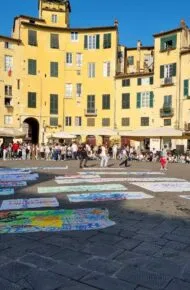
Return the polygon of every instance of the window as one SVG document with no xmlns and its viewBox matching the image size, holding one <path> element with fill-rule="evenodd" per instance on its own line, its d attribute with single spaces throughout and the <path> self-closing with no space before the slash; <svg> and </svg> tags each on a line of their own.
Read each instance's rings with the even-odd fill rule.
<svg viewBox="0 0 190 290">
<path fill-rule="evenodd" d="M 50 62 L 50 76 L 53 77 L 58 77 L 58 62 Z"/>
<path fill-rule="evenodd" d="M 36 75 L 37 67 L 37 61 L 33 59 L 28 59 L 28 74 L 31 75 Z"/>
<path fill-rule="evenodd" d="M 4 48 L 8 49 L 12 49 L 13 47 L 12 43 L 11 43 L 7 41 L 5 42 L 4 43 Z"/>
<path fill-rule="evenodd" d="M 17 79 L 17 89 L 20 90 L 20 79 Z"/>
<path fill-rule="evenodd" d="M 103 76 L 106 77 L 110 77 L 111 71 L 111 63 L 109 62 L 104 62 L 103 67 Z"/>
<path fill-rule="evenodd" d="M 72 84 L 67 83 L 69 84 L 65 84 L 65 97 L 68 98 L 72 98 Z"/>
<path fill-rule="evenodd" d="M 95 113 L 95 95 L 88 95 L 87 98 L 87 113 Z"/>
<path fill-rule="evenodd" d="M 50 47 L 54 49 L 58 49 L 59 47 L 59 35 L 57 34 L 50 34 Z"/>
<path fill-rule="evenodd" d="M 82 93 L 82 84 L 81 83 L 77 83 L 76 86 L 76 95 L 77 97 L 81 97 Z"/>
<path fill-rule="evenodd" d="M 164 97 L 164 107 L 167 107 L 171 108 L 172 106 L 172 95 L 167 95 L 165 96 Z"/>
<path fill-rule="evenodd" d="M 11 56 L 5 55 L 4 63 L 4 67 L 5 71 L 9 72 L 9 71 L 13 69 L 13 57 Z"/>
<path fill-rule="evenodd" d="M 109 127 L 110 125 L 110 118 L 103 118 L 102 121 L 102 126 L 105 127 Z"/>
<path fill-rule="evenodd" d="M 58 118 L 56 117 L 50 117 L 50 126 L 54 127 L 58 126 Z"/>
<path fill-rule="evenodd" d="M 130 126 L 130 118 L 122 118 L 121 120 L 122 126 Z"/>
<path fill-rule="evenodd" d="M 78 41 L 78 32 L 71 32 L 71 41 L 76 42 L 74 41 Z"/>
<path fill-rule="evenodd" d="M 78 126 L 76 127 L 81 126 L 82 126 L 82 117 L 77 116 L 76 118 L 75 116 L 75 126 Z"/>
<path fill-rule="evenodd" d="M 160 66 L 160 78 L 171 78 L 172 76 L 176 76 L 176 63 L 172 63 L 174 64 L 169 64 Z"/>
<path fill-rule="evenodd" d="M 161 38 L 160 46 L 160 50 L 163 51 L 170 49 L 174 49 L 176 48 L 177 40 L 177 34 L 176 34 L 166 37 Z"/>
<path fill-rule="evenodd" d="M 102 95 L 102 109 L 107 110 L 111 109 L 110 108 L 110 95 L 109 94 L 106 94 Z"/>
<path fill-rule="evenodd" d="M 128 55 L 127 60 L 128 65 L 134 65 L 134 56 L 129 56 Z"/>
<path fill-rule="evenodd" d="M 65 118 L 65 125 L 68 126 L 72 126 L 72 117 L 68 116 L 66 117 Z"/>
<path fill-rule="evenodd" d="M 58 95 L 56 94 L 50 94 L 50 114 L 58 114 Z"/>
<path fill-rule="evenodd" d="M 171 126 L 171 119 L 164 119 L 164 126 Z"/>
<path fill-rule="evenodd" d="M 141 126 L 149 126 L 149 117 L 141 117 Z"/>
<path fill-rule="evenodd" d="M 103 47 L 104 49 L 111 48 L 111 33 L 106 33 L 108 34 L 104 34 L 103 43 Z"/>
<path fill-rule="evenodd" d="M 95 76 L 95 63 L 88 63 L 88 77 L 90 78 L 94 78 Z"/>
<path fill-rule="evenodd" d="M 36 108 L 36 93 L 34 92 L 28 92 L 28 108 Z"/>
<path fill-rule="evenodd" d="M 10 85 L 5 85 L 5 96 L 12 96 L 12 86 Z"/>
<path fill-rule="evenodd" d="M 130 107 L 130 94 L 129 93 L 125 93 L 123 94 L 122 95 L 122 109 L 129 109 Z"/>
<path fill-rule="evenodd" d="M 153 84 L 153 77 L 148 77 L 144 78 L 137 78 L 137 85 L 148 85 Z"/>
<path fill-rule="evenodd" d="M 9 125 L 13 124 L 13 117 L 9 115 L 5 115 L 4 118 L 4 123 L 5 125 Z"/>
<path fill-rule="evenodd" d="M 72 65 L 72 53 L 68 53 L 70 52 L 66 53 L 66 64 L 68 65 Z"/>
<path fill-rule="evenodd" d="M 151 92 L 147 92 L 137 93 L 137 108 L 153 108 L 154 102 L 154 94 L 151 90 Z"/>
<path fill-rule="evenodd" d="M 97 35 L 85 35 L 84 38 L 84 48 L 87 49 L 99 49 L 100 47 L 100 36 L 99 34 Z"/>
<path fill-rule="evenodd" d="M 95 118 L 87 118 L 87 126 L 90 127 L 94 127 L 95 125 Z"/>
<path fill-rule="evenodd" d="M 80 53 L 76 53 L 76 63 L 77 67 L 81 67 L 82 65 L 82 54 Z"/>
<path fill-rule="evenodd" d="M 130 79 L 123 79 L 122 82 L 122 86 L 125 87 L 130 86 Z"/>
<path fill-rule="evenodd" d="M 58 19 L 57 15 L 56 14 L 52 14 L 52 15 L 51 19 L 52 23 L 57 23 Z"/>
<path fill-rule="evenodd" d="M 37 31 L 33 30 L 28 30 L 28 45 L 35 46 L 37 46 Z"/>
<path fill-rule="evenodd" d="M 184 95 L 185 97 L 189 97 L 190 95 L 190 79 L 186 79 L 185 81 L 184 79 Z"/>
</svg>

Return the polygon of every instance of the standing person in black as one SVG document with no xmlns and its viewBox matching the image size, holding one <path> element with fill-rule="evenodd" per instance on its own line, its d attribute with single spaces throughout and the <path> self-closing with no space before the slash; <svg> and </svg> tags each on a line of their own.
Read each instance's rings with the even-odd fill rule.
<svg viewBox="0 0 190 290">
<path fill-rule="evenodd" d="M 79 154 L 80 164 L 80 168 L 83 168 L 83 161 L 84 163 L 84 167 L 87 167 L 87 164 L 86 166 L 88 159 L 88 157 L 86 148 L 85 144 L 83 144 L 79 147 L 78 156 Z"/>
<path fill-rule="evenodd" d="M 128 153 L 127 151 L 125 156 L 124 154 L 124 159 L 122 161 L 119 165 L 120 166 L 124 164 L 126 168 L 128 165 Z"/>
</svg>

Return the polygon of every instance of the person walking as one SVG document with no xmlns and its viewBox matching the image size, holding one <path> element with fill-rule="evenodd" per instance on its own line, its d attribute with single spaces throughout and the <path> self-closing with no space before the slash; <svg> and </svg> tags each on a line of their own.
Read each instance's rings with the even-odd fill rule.
<svg viewBox="0 0 190 290">
<path fill-rule="evenodd" d="M 83 145 L 80 147 L 79 146 L 78 154 L 80 161 L 80 168 L 87 167 L 88 156 L 85 144 L 81 144 Z"/>
<path fill-rule="evenodd" d="M 100 156 L 101 158 L 100 167 L 107 167 L 108 161 L 108 152 L 107 147 L 103 144 L 101 147 L 101 151 Z"/>
<path fill-rule="evenodd" d="M 123 155 L 123 157 L 122 162 L 118 165 L 121 166 L 124 164 L 126 168 L 128 165 L 128 154 L 126 150 L 126 154 Z"/>
<path fill-rule="evenodd" d="M 116 160 L 117 158 L 117 154 L 118 148 L 117 144 L 114 144 L 112 150 L 113 155 L 113 159 Z"/>
<path fill-rule="evenodd" d="M 166 149 L 167 147 L 166 144 L 160 153 L 160 162 L 161 166 L 160 170 L 165 170 L 166 172 L 167 168 L 167 150 Z"/>
</svg>

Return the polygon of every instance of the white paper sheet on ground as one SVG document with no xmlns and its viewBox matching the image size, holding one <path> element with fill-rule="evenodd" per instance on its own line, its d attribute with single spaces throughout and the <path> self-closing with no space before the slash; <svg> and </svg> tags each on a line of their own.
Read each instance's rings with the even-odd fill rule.
<svg viewBox="0 0 190 290">
<path fill-rule="evenodd" d="M 85 177 L 81 175 L 65 175 L 63 176 L 57 176 L 56 175 L 55 180 L 59 180 L 72 179 L 85 179 L 83 178 L 87 179 L 91 179 L 92 177 L 92 179 L 96 178 L 100 178 L 100 176 L 98 175 L 86 175 Z"/>
<path fill-rule="evenodd" d="M 49 167 L 43 166 L 45 167 L 31 167 L 21 168 L 21 170 L 25 170 L 23 169 L 28 170 L 32 170 L 30 171 L 39 170 L 64 170 L 68 169 L 68 166 L 62 167 L 55 167 L 51 166 L 53 167 Z M 20 169 L 19 167 L 18 169 Z M 18 175 L 18 172 L 17 173 Z"/>
<path fill-rule="evenodd" d="M 25 175 L 26 174 L 27 175 L 31 173 L 31 171 L 20 171 L 12 170 L 8 171 L 9 170 L 5 171 L 0 171 L 0 176 L 5 175 L 16 175 L 20 174 Z"/>
<path fill-rule="evenodd" d="M 48 187 L 38 187 L 38 193 L 42 194 L 45 193 L 58 193 L 73 192 L 94 191 L 101 191 L 106 190 L 104 191 L 117 190 L 126 190 L 128 189 L 124 186 L 120 184 L 107 184 L 105 185 L 85 185 L 67 186 Z"/>
<path fill-rule="evenodd" d="M 13 175 L 0 175 L 0 181 L 33 181 L 39 178 L 39 174 L 35 174 L 37 173 L 33 174 L 26 174 L 20 175 L 22 174 L 15 175 L 17 174 Z"/>
<path fill-rule="evenodd" d="M 91 202 L 108 201 L 127 200 L 136 200 L 143 199 L 154 198 L 153 196 L 146 194 L 142 192 L 109 192 L 107 193 L 103 192 L 99 192 L 97 193 L 93 193 L 87 194 L 89 193 L 73 194 L 67 195 L 68 198 L 70 202 Z"/>
<path fill-rule="evenodd" d="M 190 195 L 180 195 L 181 198 L 188 199 L 189 200 L 190 199 Z"/>
<path fill-rule="evenodd" d="M 3 188 L 10 187 L 8 188 L 13 187 L 19 187 L 26 186 L 27 184 L 27 182 L 25 181 L 1 181 L 0 184 L 0 188 Z"/>
<path fill-rule="evenodd" d="M 0 196 L 4 196 L 13 195 L 15 193 L 14 188 L 0 188 Z"/>
<path fill-rule="evenodd" d="M 131 184 L 135 185 L 153 192 L 180 192 L 189 191 L 190 193 L 190 182 L 138 182 L 133 182 L 129 184 Z"/>
<path fill-rule="evenodd" d="M 139 176 L 139 175 L 141 176 L 146 175 L 144 176 L 151 175 L 164 175 L 164 173 L 162 172 L 131 172 L 133 171 L 116 172 L 115 172 L 102 171 L 98 172 L 99 175 L 134 175 Z M 97 172 L 93 171 L 89 172 L 77 172 L 81 175 L 90 175 L 88 174 L 93 175 L 97 173 Z"/>
<path fill-rule="evenodd" d="M 93 170 L 91 171 L 96 170 L 126 170 L 126 168 L 114 167 L 88 167 L 86 169 L 86 167 L 82 169 L 86 171 L 87 170 Z"/>
<path fill-rule="evenodd" d="M 4 200 L 1 205 L 0 210 L 11 210 L 24 209 L 33 208 L 52 207 L 58 207 L 59 205 L 59 203 L 56 198 L 32 198 L 28 199 L 20 199 L 8 200 Z"/>
</svg>

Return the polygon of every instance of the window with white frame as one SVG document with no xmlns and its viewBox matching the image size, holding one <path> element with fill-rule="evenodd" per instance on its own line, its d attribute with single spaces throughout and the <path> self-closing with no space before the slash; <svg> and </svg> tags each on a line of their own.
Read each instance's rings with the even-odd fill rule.
<svg viewBox="0 0 190 290">
<path fill-rule="evenodd" d="M 4 124 L 7 125 L 13 124 L 13 116 L 7 115 L 5 115 L 4 118 Z"/>
<path fill-rule="evenodd" d="M 76 86 L 76 95 L 77 97 L 81 97 L 82 93 L 82 84 L 81 83 L 77 83 Z"/>
<path fill-rule="evenodd" d="M 71 32 L 71 41 L 73 42 L 78 41 L 79 37 L 78 36 L 78 32 Z"/>
<path fill-rule="evenodd" d="M 65 85 L 65 97 L 68 98 L 72 98 L 72 84 L 68 83 L 66 84 Z"/>
<path fill-rule="evenodd" d="M 66 117 L 65 118 L 65 125 L 68 126 L 72 126 L 72 117 L 68 116 Z"/>
<path fill-rule="evenodd" d="M 103 76 L 106 77 L 110 77 L 111 71 L 111 63 L 109 62 L 104 62 L 103 67 Z"/>
<path fill-rule="evenodd" d="M 66 64 L 68 65 L 72 65 L 72 53 L 68 52 L 67 54 L 66 52 Z"/>
<path fill-rule="evenodd" d="M 82 53 L 76 53 L 76 65 L 77 67 L 81 67 L 82 65 Z"/>
<path fill-rule="evenodd" d="M 75 126 L 82 126 L 82 117 L 78 116 L 76 117 L 75 118 Z"/>
<path fill-rule="evenodd" d="M 84 38 L 84 48 L 87 49 L 99 49 L 100 45 L 100 35 L 85 35 Z"/>
<path fill-rule="evenodd" d="M 5 55 L 4 62 L 4 67 L 5 71 L 7 71 L 12 70 L 13 66 L 13 57 L 8 55 Z"/>
<path fill-rule="evenodd" d="M 149 108 L 150 106 L 150 92 L 144 92 L 142 93 L 141 94 L 141 107 L 144 108 Z"/>
<path fill-rule="evenodd" d="M 4 43 L 4 48 L 8 49 L 12 49 L 13 48 L 13 44 L 7 41 Z"/>
<path fill-rule="evenodd" d="M 52 14 L 51 19 L 52 23 L 57 23 L 58 19 L 57 15 L 56 14 Z"/>
<path fill-rule="evenodd" d="M 90 78 L 94 78 L 95 76 L 95 63 L 88 63 L 88 77 Z"/>
</svg>

